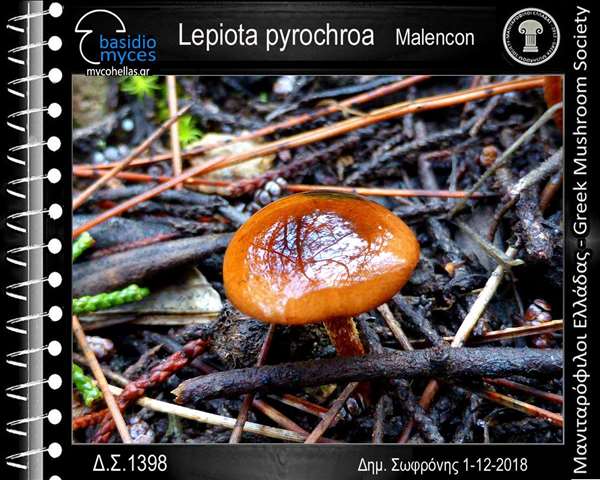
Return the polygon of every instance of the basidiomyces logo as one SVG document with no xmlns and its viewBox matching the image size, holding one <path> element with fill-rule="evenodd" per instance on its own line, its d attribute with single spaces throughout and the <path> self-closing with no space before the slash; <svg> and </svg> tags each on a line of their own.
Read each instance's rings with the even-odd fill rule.
<svg viewBox="0 0 600 480">
<path fill-rule="evenodd" d="M 80 18 L 75 27 L 75 32 L 81 34 L 79 49 L 81 57 L 88 63 L 94 65 L 106 64 L 117 65 L 148 63 L 153 63 L 157 61 L 157 41 L 154 36 L 140 33 L 130 34 L 121 18 L 112 11 L 104 9 L 95 9 L 86 13 Z"/>
<path fill-rule="evenodd" d="M 525 8 L 513 14 L 506 23 L 503 30 L 503 41 L 505 49 L 512 59 L 521 64 L 525 65 L 534 66 L 542 64 L 549 60 L 557 51 L 560 41 L 560 34 L 557 22 L 550 14 L 543 10 L 536 8 Z"/>
</svg>

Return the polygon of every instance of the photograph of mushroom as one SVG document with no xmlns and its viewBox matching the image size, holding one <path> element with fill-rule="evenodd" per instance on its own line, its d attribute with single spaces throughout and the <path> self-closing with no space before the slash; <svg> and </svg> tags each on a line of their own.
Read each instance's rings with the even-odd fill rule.
<svg viewBox="0 0 600 480">
<path fill-rule="evenodd" d="M 276 76 L 223 76 L 73 77 L 73 441 L 77 443 L 406 443 L 561 443 L 563 438 L 562 391 L 563 181 L 562 80 L 561 76 L 284 75 Z"/>
</svg>

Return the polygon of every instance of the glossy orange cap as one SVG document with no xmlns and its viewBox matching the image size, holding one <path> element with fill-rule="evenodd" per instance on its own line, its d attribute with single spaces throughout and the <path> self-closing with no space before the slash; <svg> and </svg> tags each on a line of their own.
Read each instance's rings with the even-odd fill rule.
<svg viewBox="0 0 600 480">
<path fill-rule="evenodd" d="M 266 322 L 288 324 L 304 324 L 357 315 L 374 308 L 388 300 L 402 288 L 410 277 L 419 259 L 419 246 L 414 234 L 405 223 L 379 204 L 354 195 L 325 192 L 311 192 L 295 194 L 270 204 L 251 217 L 234 235 L 225 254 L 223 270 L 224 286 L 228 297 L 235 307 L 247 315 Z"/>
</svg>

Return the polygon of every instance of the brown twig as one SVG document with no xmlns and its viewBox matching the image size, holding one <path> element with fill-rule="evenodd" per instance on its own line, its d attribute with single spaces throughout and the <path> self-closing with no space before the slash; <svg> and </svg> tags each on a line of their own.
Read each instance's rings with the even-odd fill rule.
<svg viewBox="0 0 600 480">
<path fill-rule="evenodd" d="M 497 378 L 499 379 L 485 378 L 484 377 L 483 382 L 496 386 L 498 386 L 528 394 L 557 405 L 563 405 L 564 401 L 563 396 L 549 392 L 545 392 L 536 388 L 507 379 Z"/>
<path fill-rule="evenodd" d="M 249 393 L 244 396 L 243 402 L 237 417 L 236 424 L 230 436 L 229 443 L 239 443 L 243 430 L 244 425 L 247 420 L 249 410 L 254 398 L 254 393 Z M 256 366 L 259 367 L 264 365 L 271 345 L 276 325 L 272 323 L 269 327 L 257 359 Z"/>
<path fill-rule="evenodd" d="M 472 331 L 500 284 L 504 276 L 505 268 L 503 265 L 498 265 L 491 275 L 467 314 L 450 344 L 451 348 L 458 348 L 463 346 L 470 335 Z M 418 403 L 423 409 L 428 410 L 439 388 L 438 380 L 432 379 L 427 385 Z M 405 427 L 399 438 L 398 443 L 405 443 L 410 437 L 414 424 L 414 419 L 411 419 Z M 505 253 L 505 257 L 511 261 L 516 255 L 517 250 L 510 246 Z"/>
<path fill-rule="evenodd" d="M 235 424 L 235 419 L 174 404 L 145 397 L 141 397 L 135 401 L 140 406 L 154 411 L 177 416 L 198 422 L 225 428 L 233 428 Z M 246 422 L 244 426 L 244 432 L 290 442 L 300 443 L 304 441 L 307 435 L 292 431 L 274 427 L 258 424 L 251 422 Z M 120 394 L 124 391 L 118 387 L 110 386 L 111 390 L 116 394 Z"/>
<path fill-rule="evenodd" d="M 96 425 L 101 422 L 108 411 L 106 408 L 98 411 L 90 413 L 73 418 L 72 425 L 72 430 L 74 431 Z M 113 382 L 115 382 L 122 386 L 127 385 L 130 381 L 129 379 L 115 372 L 104 366 L 101 366 L 102 370 L 105 376 Z M 74 361 L 80 364 L 89 366 L 87 359 L 82 355 L 78 354 L 77 352 L 72 352 L 73 360 Z"/>
<path fill-rule="evenodd" d="M 422 189 L 409 189 L 377 188 L 351 187 L 339 186 L 291 184 L 286 187 L 291 192 L 304 192 L 327 191 L 346 193 L 352 193 L 360 195 L 369 196 L 404 197 L 425 197 L 448 198 L 465 198 L 467 192 L 463 191 L 436 190 Z M 477 193 L 471 195 L 471 198 L 481 198 L 495 195 Z"/>
<path fill-rule="evenodd" d="M 304 438 L 308 436 L 308 432 L 276 409 L 262 400 L 254 399 L 252 403 L 253 408 L 265 415 L 286 430 L 300 434 Z M 72 424 L 73 431 L 95 425 L 101 422 L 108 410 L 104 409 L 97 412 L 94 412 L 74 418 Z M 130 383 L 129 379 L 103 366 L 102 369 L 107 378 L 124 387 Z M 216 416 L 210 418 L 205 422 L 213 424 L 210 419 L 214 419 L 217 422 L 222 419 L 221 423 L 213 423 L 228 428 L 234 428 L 233 418 Z M 308 401 L 304 401 L 306 404 L 306 409 L 307 413 L 316 412 L 326 413 L 327 409 Z M 197 418 L 190 418 L 200 421 L 204 421 L 202 415 L 205 412 L 199 412 L 198 410 L 186 409 L 185 412 L 189 411 L 190 415 L 201 415 Z M 73 359 L 80 364 L 87 364 L 87 360 L 82 356 L 74 352 Z M 200 364 L 206 367 L 206 371 L 211 373 L 217 370 L 196 359 L 195 363 Z M 253 426 L 250 430 L 247 427 L 249 422 L 244 425 L 244 431 L 261 435 L 264 434 L 256 431 Z M 339 443 L 327 438 L 322 437 L 319 442 L 322 443 Z M 290 401 L 289 405 L 298 407 L 290 402 L 298 397 L 286 394 Z M 183 415 L 186 419 L 191 417 Z M 171 412 L 177 416 L 177 412 Z M 265 436 L 272 436 L 266 433 Z M 154 409 L 151 405 L 149 408 Z"/>
<path fill-rule="evenodd" d="M 286 429 L 303 435 L 304 437 L 308 436 L 308 432 L 301 427 L 278 410 L 264 401 L 254 398 L 252 402 L 252 407 L 272 420 L 279 425 Z M 199 366 L 204 373 L 214 373 L 220 371 L 198 359 L 193 366 Z M 307 409 L 302 411 L 308 411 L 308 408 L 312 408 L 313 412 L 317 406 L 317 410 L 322 409 L 326 413 L 326 409 L 310 402 L 306 401 L 307 405 Z M 289 397 L 290 402 L 282 402 L 297 408 L 299 407 L 292 402 L 298 398 L 292 395 L 284 394 L 285 397 Z M 319 442 L 322 443 L 338 443 L 330 439 L 322 437 Z M 283 397 L 271 396 L 281 402 Z"/>
<path fill-rule="evenodd" d="M 487 75 L 486 76 L 480 75 L 474 75 L 471 79 L 470 86 L 471 88 L 479 86 L 485 83 L 485 84 L 490 83 L 491 77 Z M 461 122 L 462 124 L 466 123 L 466 118 L 468 115 L 475 107 L 472 103 L 466 103 L 463 108 L 461 115 Z"/>
<path fill-rule="evenodd" d="M 96 425 L 101 422 L 107 413 L 107 409 L 103 409 L 98 411 L 85 414 L 74 418 L 72 422 L 72 430 L 75 431 L 81 429 L 87 428 L 91 426 Z"/>
<path fill-rule="evenodd" d="M 384 320 L 388 326 L 393 335 L 399 343 L 402 346 L 403 350 L 409 351 L 413 350 L 413 347 L 406 335 L 397 319 L 394 316 L 391 310 L 387 304 L 382 304 L 378 309 Z"/>
<path fill-rule="evenodd" d="M 372 196 L 408 197 L 465 198 L 467 191 L 432 190 L 420 189 L 367 188 L 361 187 L 348 187 L 342 186 L 290 184 L 286 187 L 288 191 L 293 192 L 320 191 L 330 191 L 346 193 L 354 193 L 359 195 Z M 152 182 L 157 182 L 164 183 L 172 180 L 175 177 L 165 176 L 153 176 L 145 174 L 130 172 L 122 172 L 117 175 L 117 178 L 130 181 L 143 183 Z M 216 188 L 217 192 L 225 196 L 231 195 L 228 189 L 235 183 L 227 181 L 219 181 L 196 178 L 189 178 L 183 184 L 206 186 Z M 86 168 L 76 166 L 73 170 L 74 175 L 81 177 L 94 178 L 98 173 Z M 494 194 L 476 192 L 471 195 L 471 199 L 484 198 L 495 196 Z"/>
<path fill-rule="evenodd" d="M 125 243 L 121 243 L 104 248 L 96 250 L 91 254 L 89 255 L 89 259 L 100 258 L 122 252 L 144 247 L 158 243 L 178 238 L 181 235 L 178 233 L 165 233 Z"/>
<path fill-rule="evenodd" d="M 527 208 L 518 208 L 522 193 L 555 171 L 561 168 L 563 156 L 563 149 L 561 148 L 542 163 L 522 177 L 512 185 L 510 185 L 504 199 L 505 203 L 496 212 L 490 225 L 487 237 L 490 241 L 494 238 L 496 230 L 504 215 L 516 205 L 518 209 L 517 214 L 523 223 L 527 217 L 529 224 L 533 224 L 525 232 L 526 239 L 535 239 L 539 241 L 544 235 L 542 228 L 539 222 L 535 222 L 535 215 Z M 511 182 L 512 176 L 506 167 L 497 169 L 497 175 L 501 176 L 507 181 Z M 534 243 L 534 240 L 526 241 L 526 244 Z M 548 241 L 542 243 L 546 245 Z M 540 212 L 541 210 L 541 201 L 540 203 Z"/>
<path fill-rule="evenodd" d="M 328 411 L 319 423 L 309 435 L 306 439 L 304 443 L 311 444 L 316 443 L 329 427 L 335 419 L 338 413 L 352 393 L 359 385 L 359 382 L 352 382 L 346 386 L 339 396 L 335 400 Z"/>
<path fill-rule="evenodd" d="M 518 266 L 524 263 L 522 259 L 511 259 L 509 258 L 489 240 L 480 236 L 475 230 L 465 223 L 459 220 L 455 220 L 455 224 L 468 236 L 494 261 L 508 270 L 512 267 Z"/>
<path fill-rule="evenodd" d="M 386 394 L 381 394 L 377 402 L 375 407 L 374 418 L 374 423 L 372 431 L 371 438 L 372 443 L 377 444 L 383 443 L 384 439 L 384 432 L 386 412 L 386 405 L 390 400 Z"/>
<path fill-rule="evenodd" d="M 478 133 L 500 101 L 500 97 L 495 97 L 490 99 L 484 108 L 482 112 L 478 115 L 476 120 L 474 124 L 469 131 L 469 135 L 474 138 Z"/>
<path fill-rule="evenodd" d="M 434 346 L 444 346 L 443 339 L 436 329 L 433 326 L 431 322 L 430 315 L 424 312 L 419 308 L 411 303 L 399 293 L 392 297 L 392 301 L 402 316 L 405 322 L 410 322 L 413 328 L 421 334 Z"/>
<path fill-rule="evenodd" d="M 449 346 L 456 348 L 463 346 L 498 288 L 504 276 L 506 270 L 502 265 L 498 265 L 491 275 L 467 314 L 455 335 L 453 340 Z M 517 250 L 510 246 L 505 253 L 505 257 L 510 260 L 516 256 Z"/>
<path fill-rule="evenodd" d="M 469 89 L 438 96 L 422 98 L 412 102 L 405 102 L 374 110 L 363 117 L 355 117 L 326 126 L 261 145 L 247 151 L 227 156 L 219 156 L 186 170 L 180 175 L 124 202 L 102 213 L 96 217 L 75 229 L 72 234 L 74 238 L 95 226 L 113 217 L 121 214 L 140 203 L 144 202 L 186 180 L 193 177 L 206 174 L 222 168 L 229 167 L 256 157 L 276 153 L 282 150 L 295 148 L 341 135 L 357 129 L 412 113 L 422 112 L 454 106 L 470 101 L 474 101 L 509 92 L 527 90 L 543 86 L 543 77 L 532 77 L 530 78 L 488 85 L 473 89 Z"/>
<path fill-rule="evenodd" d="M 225 251 L 232 234 L 208 234 L 200 236 L 183 238 L 156 243 L 129 251 L 121 252 L 89 261 L 73 264 L 73 295 L 77 297 L 85 295 L 92 295 L 112 290 L 134 283 L 144 283 L 169 270 L 197 265 L 199 261 L 209 255 Z"/>
<path fill-rule="evenodd" d="M 151 146 L 153 142 L 157 139 L 172 125 L 177 122 L 179 118 L 191 108 L 191 105 L 187 105 L 166 121 L 137 147 L 125 158 L 119 162 L 109 171 L 104 174 L 95 182 L 80 194 L 73 202 L 73 211 L 78 208 L 95 192 L 108 182 L 112 178 L 121 171 L 143 152 Z"/>
<path fill-rule="evenodd" d="M 182 164 L 178 122 L 173 122 L 170 127 L 170 134 L 172 158 L 173 174 L 175 176 L 180 175 L 182 171 Z M 169 113 L 171 117 L 177 116 L 177 110 L 178 106 L 176 77 L 173 75 L 168 75 L 167 78 L 168 103 Z M 180 184 L 175 186 L 176 189 L 181 189 L 183 184 Z"/>
<path fill-rule="evenodd" d="M 563 427 L 564 423 L 562 415 L 547 410 L 513 398 L 503 394 L 482 388 L 460 386 L 464 389 L 493 402 L 524 413 L 528 415 L 544 418 L 559 427 Z"/>
<path fill-rule="evenodd" d="M 557 331 L 563 329 L 563 320 L 558 319 L 541 323 L 538 325 L 531 325 L 515 327 L 511 327 L 500 330 L 486 332 L 476 337 L 470 337 L 466 343 L 469 345 L 479 345 L 509 339 L 537 335 Z M 412 346 L 419 345 L 423 345 L 428 343 L 426 339 L 410 340 Z M 444 341 L 452 342 L 454 338 L 453 336 L 443 337 Z"/>
<path fill-rule="evenodd" d="M 403 330 L 400 324 L 386 304 L 384 304 L 378 309 L 384 318 L 388 327 L 397 340 L 405 351 L 413 351 L 414 349 Z M 404 394 L 409 404 L 412 415 L 409 421 L 410 428 L 412 429 L 415 423 L 421 422 L 421 427 L 423 426 L 422 423 L 425 418 L 425 413 L 423 408 L 406 387 L 406 382 L 396 381 L 394 383 L 398 389 L 405 388 Z"/>
<path fill-rule="evenodd" d="M 123 443 L 131 443 L 132 441 L 129 431 L 121 413 L 121 411 L 110 389 L 101 367 L 94 353 L 89 346 L 84 332 L 77 316 L 73 314 L 72 321 L 73 334 L 79 345 L 98 384 L 108 408 L 107 416 L 111 418 L 121 437 Z"/>
<path fill-rule="evenodd" d="M 107 408 L 96 412 L 92 412 L 73 419 L 73 431 L 92 426 L 102 422 L 108 413 Z M 133 382 L 126 377 L 115 372 L 105 367 L 102 367 L 102 371 L 108 378 L 122 386 L 126 387 Z M 73 359 L 78 362 L 90 366 L 86 359 L 81 357 L 77 353 L 73 353 Z M 125 402 L 120 402 L 118 405 L 121 410 L 124 410 L 127 406 Z M 163 361 L 163 365 L 169 362 L 169 358 L 167 361 Z M 157 345 L 157 347 L 161 347 L 163 345 Z"/>
<path fill-rule="evenodd" d="M 561 168 L 562 164 L 564 150 L 562 147 L 558 150 L 545 161 L 522 177 L 510 188 L 509 192 L 510 198 L 518 197 L 523 191 L 539 182 L 540 181 Z"/>
<path fill-rule="evenodd" d="M 490 176 L 509 161 L 512 156 L 518 149 L 523 144 L 532 137 L 534 133 L 546 123 L 558 110 L 562 108 L 562 102 L 551 107 L 514 142 L 494 162 L 480 177 L 477 181 L 468 191 L 466 198 L 459 200 L 448 215 L 451 219 L 454 216 L 465 207 L 470 196 L 481 188 L 481 187 Z"/>
<path fill-rule="evenodd" d="M 287 389 L 336 383 L 345 383 L 384 378 L 404 378 L 408 379 L 428 377 L 444 379 L 494 377 L 506 377 L 512 375 L 558 374 L 562 368 L 562 352 L 557 349 L 541 349 L 504 347 L 458 348 L 438 347 L 411 351 L 396 351 L 352 357 L 338 357 L 322 360 L 314 360 L 228 370 L 185 380 L 173 392 L 177 403 L 193 403 L 204 399 L 238 395 L 254 391 L 270 391 L 281 388 Z"/>
<path fill-rule="evenodd" d="M 430 75 L 415 75 L 407 78 L 346 99 L 310 113 L 301 114 L 251 132 L 240 134 L 233 138 L 204 145 L 182 152 L 182 159 L 200 155 L 214 149 L 240 142 L 251 140 L 269 135 L 281 130 L 289 129 L 357 104 L 365 103 L 376 99 L 408 88 L 430 78 Z M 171 159 L 173 153 L 166 153 L 152 157 L 138 159 L 131 163 L 130 167 L 137 167 Z M 115 163 L 109 163 L 92 167 L 99 170 L 109 169 L 113 167 Z"/>
<path fill-rule="evenodd" d="M 277 424 L 286 429 L 300 434 L 306 437 L 309 433 L 294 421 L 284 415 L 278 410 L 262 400 L 254 398 L 252 401 L 252 407 L 275 422 Z M 319 443 L 338 443 L 332 440 L 331 439 L 321 438 Z M 236 425 L 238 423 L 236 419 Z"/>
<path fill-rule="evenodd" d="M 122 386 L 126 385 L 131 381 L 128 378 L 104 366 L 101 366 L 103 372 L 107 378 L 114 382 Z M 72 352 L 73 361 L 74 361 L 80 364 L 85 365 L 89 365 L 86 358 L 82 355 L 76 352 Z"/>
<path fill-rule="evenodd" d="M 516 198 L 512 198 L 498 209 L 495 213 L 489 226 L 487 235 L 486 237 L 489 242 L 493 242 L 496 235 L 496 233 L 501 221 L 504 217 L 514 206 L 518 200 L 517 196 Z"/>
<path fill-rule="evenodd" d="M 269 397 L 280 402 L 304 412 L 322 418 L 323 416 L 328 410 L 320 405 L 309 401 L 291 394 L 285 393 L 279 396 L 272 394 Z"/>
<path fill-rule="evenodd" d="M 118 408 L 123 411 L 129 404 L 143 396 L 148 388 L 155 386 L 164 382 L 174 373 L 178 371 L 185 366 L 193 359 L 203 352 L 204 352 L 208 345 L 207 341 L 202 339 L 198 339 L 189 342 L 183 347 L 181 351 L 176 352 L 151 369 L 149 373 L 141 376 L 128 384 L 118 398 Z M 111 417 L 107 415 L 103 419 L 94 439 L 98 443 L 106 443 L 109 439 L 116 424 Z"/>
<path fill-rule="evenodd" d="M 142 370 L 143 367 L 163 348 L 163 344 L 159 344 L 152 347 L 147 350 L 139 357 L 137 361 L 127 367 L 123 373 L 125 378 L 130 378 Z"/>
<path fill-rule="evenodd" d="M 411 432 L 415 423 L 419 423 L 423 431 L 423 422 L 427 419 L 425 410 L 421 403 L 416 400 L 410 391 L 406 389 L 407 386 L 405 382 L 395 381 L 394 383 L 398 389 L 405 389 L 404 394 L 404 398 L 411 403 L 406 405 L 409 406 L 412 413 L 409 422 Z M 379 309 L 392 333 L 401 345 L 405 351 L 412 351 L 415 349 L 406 336 L 399 322 L 393 315 L 390 309 L 385 305 L 388 308 Z M 425 428 L 425 432 L 433 430 Z M 441 441 L 441 435 L 437 432 Z"/>
<path fill-rule="evenodd" d="M 173 176 L 157 176 L 139 173 L 137 172 L 121 172 L 115 177 L 124 180 L 139 183 L 161 182 L 163 183 L 172 180 Z M 232 182 L 221 180 L 213 180 L 201 178 L 190 178 L 182 183 L 191 185 L 217 188 L 221 187 L 226 188 L 230 186 Z M 78 177 L 85 178 L 95 178 L 103 174 L 88 165 L 74 165 L 73 170 L 73 174 Z"/>
<path fill-rule="evenodd" d="M 278 410 L 264 401 L 254 398 L 252 401 L 252 407 L 269 418 L 282 427 L 293 432 L 300 434 L 305 438 L 309 433 Z M 219 371 L 215 368 L 205 363 L 199 359 L 194 362 L 194 366 L 200 368 L 201 371 L 205 373 L 213 373 Z M 334 441 L 323 438 L 320 440 L 324 443 L 329 443 Z"/>
</svg>

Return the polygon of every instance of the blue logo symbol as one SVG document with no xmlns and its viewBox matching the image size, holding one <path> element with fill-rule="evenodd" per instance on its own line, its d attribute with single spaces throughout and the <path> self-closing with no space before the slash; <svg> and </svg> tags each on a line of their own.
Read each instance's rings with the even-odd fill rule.
<svg viewBox="0 0 600 480">
<path fill-rule="evenodd" d="M 139 33 L 135 34 L 129 34 L 123 20 L 112 11 L 104 9 L 95 9 L 84 14 L 79 20 L 75 28 L 75 32 L 82 34 L 79 45 L 79 51 L 82 58 L 88 63 L 94 65 L 107 64 L 152 63 L 157 61 L 157 41 L 154 36 Z M 91 18 L 98 18 L 102 15 L 109 18 L 102 18 L 105 23 L 107 19 L 113 30 L 109 32 L 104 31 L 98 35 L 94 35 L 94 23 Z"/>
</svg>

